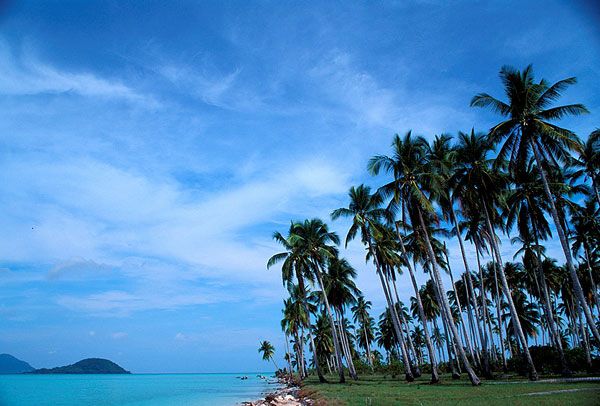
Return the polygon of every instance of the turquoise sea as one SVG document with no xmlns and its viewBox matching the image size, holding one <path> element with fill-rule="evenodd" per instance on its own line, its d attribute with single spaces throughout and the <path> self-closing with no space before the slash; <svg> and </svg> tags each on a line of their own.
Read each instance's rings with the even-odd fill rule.
<svg viewBox="0 0 600 406">
<path fill-rule="evenodd" d="M 142 374 L 120 375 L 0 375 L 0 406 L 7 406 L 140 406 L 163 406 L 212 405 L 216 406 L 235 405 L 248 400 L 253 400 L 263 397 L 263 393 L 272 391 L 277 385 L 268 383 L 257 377 L 256 373 L 236 374 Z M 248 376 L 248 380 L 239 380 L 237 376 Z"/>
</svg>

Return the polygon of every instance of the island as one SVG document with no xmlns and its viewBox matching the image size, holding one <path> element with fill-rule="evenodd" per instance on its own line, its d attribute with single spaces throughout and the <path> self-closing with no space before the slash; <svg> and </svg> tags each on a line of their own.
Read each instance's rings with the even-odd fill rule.
<svg viewBox="0 0 600 406">
<path fill-rule="evenodd" d="M 28 372 L 35 370 L 31 365 L 26 362 L 19 359 L 9 354 L 0 354 L 0 374 L 16 374 Z"/>
<path fill-rule="evenodd" d="M 88 358 L 70 365 L 52 368 L 42 368 L 27 372 L 29 374 L 130 374 L 130 373 L 117 364 L 107 359 L 95 358 Z"/>
</svg>

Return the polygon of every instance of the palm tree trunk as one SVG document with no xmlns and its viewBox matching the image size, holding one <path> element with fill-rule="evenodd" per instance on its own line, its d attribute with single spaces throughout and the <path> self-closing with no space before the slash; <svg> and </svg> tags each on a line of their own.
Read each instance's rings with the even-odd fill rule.
<svg viewBox="0 0 600 406">
<path fill-rule="evenodd" d="M 545 170 L 543 166 L 543 161 L 536 142 L 531 143 L 536 162 L 541 175 L 542 181 L 546 195 L 550 203 L 551 212 L 566 260 L 567 269 L 569 273 L 573 286 L 574 293 L 578 300 L 585 316 L 588 325 L 597 343 L 600 343 L 600 333 L 597 328 L 589 307 L 585 299 L 584 293 L 575 269 L 569 245 L 561 222 L 558 213 L 554 197 L 549 187 Z"/>
<path fill-rule="evenodd" d="M 279 369 L 279 368 L 273 357 L 270 358 L 273 363 L 275 367 L 275 371 L 276 373 Z"/>
<path fill-rule="evenodd" d="M 502 287 L 504 291 L 511 315 L 513 328 L 518 336 L 516 338 L 522 342 L 524 352 L 529 368 L 529 379 L 533 381 L 537 380 L 537 372 L 530 354 L 526 338 L 523 332 L 521 325 L 510 291 L 504 270 L 499 248 L 496 240 L 494 231 L 492 227 L 486 202 L 483 198 L 482 200 L 488 232 L 493 245 L 493 250 L 496 256 L 496 259 L 499 265 L 499 273 Z"/>
<path fill-rule="evenodd" d="M 460 371 L 456 354 L 456 348 L 453 341 L 448 333 L 447 321 L 445 317 L 444 318 L 444 313 L 440 312 L 443 328 L 445 340 L 446 347 L 448 356 L 448 364 L 450 365 L 452 374 L 452 379 L 455 380 L 460 379 Z M 442 299 L 439 288 L 432 277 L 431 281 L 434 288 L 434 292 L 436 299 L 439 304 L 441 310 L 441 303 Z M 436 322 L 436 327 L 439 329 Z"/>
<path fill-rule="evenodd" d="M 503 334 L 503 330 L 504 326 L 502 322 L 501 315 L 501 311 L 502 299 L 501 293 L 499 289 L 498 276 L 498 270 L 500 266 L 494 258 L 494 255 L 492 255 L 492 262 L 494 269 L 494 280 L 495 290 L 496 312 L 498 328 L 499 342 L 501 349 L 501 353 L 503 364 L 503 371 L 507 372 L 506 350 L 505 345 Z M 491 240 L 494 237 L 490 237 L 490 248 L 493 252 L 494 249 Z M 509 353 L 511 348 L 508 348 Z"/>
<path fill-rule="evenodd" d="M 289 374 L 291 379 L 293 372 L 290 358 L 289 341 L 288 343 L 289 338 L 287 333 L 286 332 L 285 337 L 287 361 L 289 369 Z"/>
<path fill-rule="evenodd" d="M 343 310 L 339 310 L 340 318 L 340 329 L 341 331 L 340 336 L 342 339 L 343 346 L 345 347 L 346 357 L 349 369 L 349 373 L 354 380 L 358 380 L 358 378 L 352 357 L 352 354 L 348 338 L 346 332 L 344 319 Z"/>
<path fill-rule="evenodd" d="M 373 369 L 373 362 L 370 350 L 370 343 L 369 341 L 365 323 L 364 324 L 364 319 L 363 322 L 363 333 L 364 333 L 366 349 L 368 362 L 371 368 L 372 371 Z"/>
<path fill-rule="evenodd" d="M 319 363 L 319 359 L 317 349 L 315 345 L 314 340 L 311 333 L 309 328 L 308 332 L 308 336 L 313 356 L 313 360 L 318 377 L 320 383 L 326 383 L 327 381 L 324 377 L 321 369 Z M 304 310 L 308 312 L 308 309 Z"/>
<path fill-rule="evenodd" d="M 377 272 L 379 276 L 388 305 L 392 322 L 396 336 L 397 341 L 399 342 L 404 365 L 405 371 L 405 377 L 406 381 L 410 382 L 414 381 L 414 377 L 411 370 L 410 365 L 410 360 L 408 356 L 404 342 L 403 336 L 400 328 L 399 321 L 395 306 L 391 298 L 389 287 L 386 282 L 386 280 L 380 267 L 377 265 L 378 270 Z M 378 263 L 374 255 L 373 257 L 377 263 Z"/>
<path fill-rule="evenodd" d="M 489 320 L 486 291 L 485 289 L 484 282 L 483 272 L 481 267 L 479 249 L 480 248 L 477 242 L 475 242 L 476 256 L 479 277 L 480 279 L 480 284 L 481 306 L 483 314 L 483 322 L 482 331 L 483 337 L 482 346 L 486 352 L 488 348 L 488 337 L 486 329 L 486 323 L 490 321 L 490 333 L 489 340 L 492 341 L 492 345 L 489 346 L 493 349 L 494 359 L 495 359 L 496 352 L 493 345 L 493 337 L 491 334 L 491 321 Z M 488 362 L 488 369 L 491 378 L 491 370 Z M 474 297 L 474 302 L 477 302 Z M 484 361 L 485 364 L 485 358 Z"/>
<path fill-rule="evenodd" d="M 474 346 L 475 362 L 480 366 L 482 365 L 479 348 L 481 348 L 482 343 L 477 340 L 477 336 L 475 332 L 476 329 L 474 325 L 475 324 L 473 314 L 472 308 L 474 302 L 476 305 L 476 299 L 470 295 L 472 294 L 467 287 L 466 292 L 466 300 L 467 312 L 468 320 L 469 324 L 467 329 L 469 333 L 469 337 L 472 341 Z M 463 279 L 466 279 L 465 275 L 463 275 Z M 478 328 L 479 326 L 479 320 L 478 318 Z M 474 294 L 474 290 L 472 293 Z"/>
<path fill-rule="evenodd" d="M 459 337 L 458 331 L 452 319 L 452 316 L 449 304 L 445 292 L 440 274 L 436 263 L 435 256 L 420 207 L 417 206 L 418 214 L 421 228 L 426 244 L 427 251 L 431 265 L 432 271 L 438 287 L 442 296 L 441 308 L 446 317 L 459 354 L 462 360 L 471 382 L 474 385 L 479 385 L 480 381 L 473 369 L 467 357 Z"/>
<path fill-rule="evenodd" d="M 590 262 L 590 253 L 589 248 L 587 240 L 583 245 L 584 246 L 588 275 L 590 279 L 590 283 L 593 296 L 596 307 L 599 315 L 600 315 L 600 302 L 598 298 L 597 291 L 597 286 L 595 282 L 593 277 L 592 268 Z"/>
<path fill-rule="evenodd" d="M 582 338 L 586 355 L 586 362 L 589 368 L 593 367 L 592 366 L 591 354 L 588 336 L 587 330 L 584 325 L 581 318 L 581 312 L 578 312 L 578 316 L 580 331 L 581 329 Z"/>
<path fill-rule="evenodd" d="M 436 357 L 427 325 L 427 321 L 415 276 L 414 271 L 407 253 L 406 248 L 403 242 L 403 238 L 400 232 L 398 224 L 395 223 L 396 230 L 401 249 L 402 255 L 409 273 L 415 294 L 420 319 L 423 326 L 424 335 L 432 371 L 431 383 L 439 383 L 439 375 Z"/>
<path fill-rule="evenodd" d="M 332 336 L 336 358 L 337 362 L 339 366 L 338 374 L 339 374 L 340 383 L 345 383 L 345 377 L 344 375 L 341 351 L 340 345 L 339 338 L 337 334 L 334 320 L 327 296 L 325 289 L 319 264 L 314 263 L 315 271 L 324 302 L 325 307 L 327 315 L 330 321 L 331 325 Z"/>
<path fill-rule="evenodd" d="M 412 339 L 408 333 L 408 328 L 406 320 L 403 312 L 401 308 L 399 314 L 400 318 L 400 322 L 407 337 L 406 341 L 408 342 L 408 347 L 409 351 L 413 356 L 408 358 L 415 361 L 411 362 L 411 366 L 413 373 L 414 377 L 421 377 L 421 372 L 418 363 L 417 356 Z M 400 301 L 395 281 L 392 281 L 393 288 L 395 294 L 396 302 L 400 307 Z"/>
<path fill-rule="evenodd" d="M 304 352 L 305 343 L 304 336 L 304 329 L 301 330 L 300 342 L 302 357 L 302 365 L 303 373 L 304 377 L 308 377 L 308 371 L 306 357 L 305 359 Z"/>
<path fill-rule="evenodd" d="M 316 347 L 309 327 L 308 332 L 310 343 L 310 347 L 312 352 L 316 370 L 320 383 L 324 383 L 328 381 L 324 377 L 320 368 L 318 355 Z M 301 292 L 303 298 L 306 299 L 306 293 L 303 275 L 302 274 L 299 269 L 296 269 L 296 278 L 298 282 L 298 286 Z M 303 307 L 305 312 L 310 319 L 310 314 L 311 314 L 305 301 L 303 301 Z"/>
<path fill-rule="evenodd" d="M 294 330 L 294 335 L 295 341 L 294 346 L 296 354 L 297 369 L 300 380 L 304 379 L 303 356 L 301 351 L 300 342 L 300 341 L 297 330 L 295 332 Z"/>
<path fill-rule="evenodd" d="M 349 374 L 350 374 L 352 378 L 352 369 L 348 360 L 349 360 L 349 356 L 347 346 L 346 348 L 346 343 L 343 336 L 343 329 L 339 320 L 339 315 L 336 321 L 336 327 L 340 341 L 343 356 L 346 360 L 347 365 Z"/>
<path fill-rule="evenodd" d="M 467 287 L 471 295 L 473 302 L 472 304 L 474 308 L 476 319 L 477 317 L 477 328 L 481 344 L 482 350 L 483 365 L 482 366 L 483 373 L 486 378 L 491 378 L 491 374 L 487 349 L 487 339 L 480 324 L 481 319 L 471 277 L 471 270 L 468 262 L 460 228 L 455 212 L 454 207 L 451 207 L 452 220 L 456 229 L 457 238 L 459 242 L 463 263 L 465 267 Z"/>
<path fill-rule="evenodd" d="M 383 291 L 389 308 L 393 326 L 398 340 L 403 343 L 403 338 L 399 323 L 399 319 L 389 291 L 389 287 L 386 282 L 386 277 L 384 276 L 382 267 L 378 260 L 374 249 L 373 248 L 369 231 L 365 229 L 365 235 L 367 238 L 368 248 L 376 267 L 376 271 L 379 276 Z M 410 362 L 405 347 L 401 345 L 402 354 L 405 370 L 405 379 L 409 382 L 414 381 L 414 377 L 410 368 Z"/>
<path fill-rule="evenodd" d="M 402 323 L 404 328 L 404 332 L 406 336 L 406 340 L 408 343 L 410 352 L 413 354 L 414 363 L 413 366 L 413 373 L 415 377 L 419 377 L 422 375 L 420 370 L 418 354 L 416 350 L 406 321 L 404 315 L 400 313 Z"/>
<path fill-rule="evenodd" d="M 538 288 L 540 291 L 540 297 L 542 298 L 542 302 L 548 325 L 550 335 L 555 347 L 559 353 L 560 363 L 561 361 L 562 376 L 570 376 L 571 374 L 564 353 L 560 337 L 550 305 L 550 300 L 541 261 L 541 256 L 537 249 L 536 252 L 536 267 L 539 284 Z M 537 230 L 534 224 L 534 229 L 536 244 L 539 248 L 539 240 Z"/>
<path fill-rule="evenodd" d="M 474 353 L 472 345 L 467 332 L 466 325 L 463 315 L 462 308 L 455 284 L 447 252 L 446 246 L 444 241 L 444 252 L 447 264 L 452 286 L 460 316 L 461 325 L 469 353 L 473 362 L 476 362 Z"/>
<path fill-rule="evenodd" d="M 473 342 L 475 354 L 478 363 L 481 364 L 481 360 L 479 355 L 482 344 L 480 340 L 478 340 L 476 330 L 472 307 L 469 303 L 472 303 L 473 300 L 470 295 L 467 288 L 467 310 L 468 328 L 469 336 Z"/>
</svg>

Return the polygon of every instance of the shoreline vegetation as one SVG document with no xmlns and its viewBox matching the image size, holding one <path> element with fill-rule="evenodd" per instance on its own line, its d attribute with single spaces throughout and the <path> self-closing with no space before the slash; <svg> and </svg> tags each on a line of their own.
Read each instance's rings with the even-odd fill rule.
<svg viewBox="0 0 600 406">
<path fill-rule="evenodd" d="M 568 378 L 600 375 L 600 304 L 598 293 L 600 274 L 600 128 L 584 139 L 555 123 L 561 119 L 590 113 L 582 103 L 555 105 L 566 89 L 577 82 L 573 76 L 554 83 L 535 79 L 531 65 L 520 70 L 504 65 L 499 74 L 505 95 L 504 101 L 484 92 L 473 96 L 470 107 L 487 108 L 502 119 L 486 132 L 471 131 L 437 135 L 431 141 L 410 131 L 393 137 L 390 154 L 374 155 L 366 165 L 379 186 L 373 188 L 364 184 L 349 188 L 346 206 L 331 211 L 331 220 L 346 220 L 345 248 L 354 239 L 362 245 L 367 266 L 377 277 L 386 306 L 377 321 L 371 314 L 372 302 L 366 299 L 356 283 L 357 271 L 340 255 L 341 237 L 319 218 L 292 221 L 286 234 L 276 231 L 272 237 L 284 249 L 267 260 L 267 269 L 277 266 L 289 295 L 283 302 L 281 328 L 285 337 L 285 367 L 275 365 L 275 346 L 264 340 L 259 348 L 264 360 L 273 362 L 280 375 L 300 381 L 299 403 L 303 393 L 345 404 L 413 403 L 425 398 L 429 403 L 460 402 L 505 401 L 515 392 L 553 403 L 561 399 L 583 404 L 581 396 L 594 392 L 592 399 L 598 399 L 596 381 L 574 382 Z M 460 254 L 455 264 L 450 261 L 449 243 Z M 400 282 L 411 289 L 410 296 L 398 287 Z M 563 381 L 546 381 L 559 376 Z M 520 404 L 528 401 L 510 398 Z"/>
</svg>

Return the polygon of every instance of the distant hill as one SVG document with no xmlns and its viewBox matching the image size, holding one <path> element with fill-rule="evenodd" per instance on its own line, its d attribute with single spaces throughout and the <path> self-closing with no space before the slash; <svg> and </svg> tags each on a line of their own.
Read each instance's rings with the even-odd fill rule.
<svg viewBox="0 0 600 406">
<path fill-rule="evenodd" d="M 130 373 L 115 363 L 109 360 L 97 358 L 88 358 L 71 365 L 53 368 L 48 369 L 48 368 L 37 369 L 29 372 L 31 374 L 128 374 Z"/>
<path fill-rule="evenodd" d="M 0 374 L 15 374 L 20 373 L 29 372 L 34 370 L 34 368 L 26 362 L 18 359 L 11 355 L 7 354 L 0 354 Z"/>
</svg>

